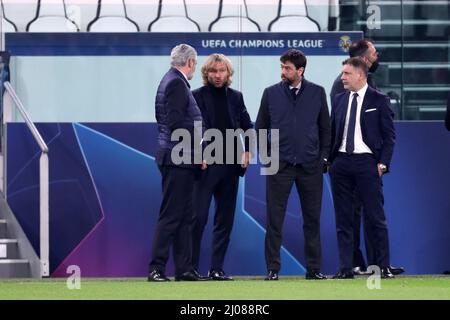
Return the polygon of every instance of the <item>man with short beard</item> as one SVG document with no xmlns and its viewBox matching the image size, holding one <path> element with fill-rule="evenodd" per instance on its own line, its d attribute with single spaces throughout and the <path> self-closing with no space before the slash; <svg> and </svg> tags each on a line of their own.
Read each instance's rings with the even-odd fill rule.
<svg viewBox="0 0 450 320">
<path fill-rule="evenodd" d="M 316 280 L 327 279 L 320 271 L 321 264 L 320 217 L 322 200 L 323 178 L 323 170 L 330 147 L 330 120 L 326 96 L 324 88 L 304 79 L 304 73 L 307 61 L 303 52 L 295 49 L 290 49 L 281 56 L 281 75 L 282 81 L 265 89 L 262 98 L 256 122 L 256 129 L 279 130 L 279 171 L 273 175 L 267 175 L 266 180 L 267 222 L 265 244 L 265 254 L 268 274 L 265 280 L 277 280 L 281 265 L 280 251 L 282 239 L 282 228 L 286 211 L 287 202 L 294 182 L 300 199 L 304 223 L 303 227 L 305 240 L 306 274 L 306 279 Z M 271 137 L 270 133 L 267 137 L 269 144 Z"/>
<path fill-rule="evenodd" d="M 224 272 L 223 267 L 225 257 L 228 246 L 233 225 L 239 181 L 239 176 L 243 176 L 249 163 L 249 141 L 245 140 L 244 147 L 239 139 L 226 140 L 226 129 L 234 130 L 241 129 L 245 131 L 253 127 L 250 117 L 245 106 L 242 93 L 230 87 L 234 71 L 230 60 L 222 54 L 215 53 L 207 57 L 201 70 L 204 85 L 192 92 L 201 111 L 206 129 L 218 129 L 223 137 L 223 145 L 221 150 L 215 150 L 213 162 L 208 161 L 208 168 L 201 173 L 201 178 L 194 184 L 194 205 L 195 221 L 192 235 L 193 243 L 192 263 L 195 269 L 199 268 L 201 241 L 204 229 L 207 223 L 211 201 L 214 196 L 215 208 L 212 248 L 212 254 L 208 276 L 213 280 L 225 281 L 233 279 Z M 233 163 L 228 163 L 225 159 L 233 157 Z M 241 161 L 236 161 L 237 157 Z"/>
</svg>

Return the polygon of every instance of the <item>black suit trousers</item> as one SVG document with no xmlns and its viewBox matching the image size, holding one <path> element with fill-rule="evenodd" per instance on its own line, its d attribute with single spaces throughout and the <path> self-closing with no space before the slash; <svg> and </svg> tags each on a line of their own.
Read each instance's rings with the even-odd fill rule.
<svg viewBox="0 0 450 320">
<path fill-rule="evenodd" d="M 368 226 L 366 220 L 362 218 L 364 216 L 362 202 L 360 198 L 355 189 L 353 197 L 354 223 L 353 227 L 354 233 L 354 254 L 353 259 L 354 267 L 360 267 L 364 269 L 369 265 L 377 264 L 375 255 L 375 251 L 373 245 L 373 232 Z M 367 260 L 367 266 L 364 257 L 360 248 L 361 240 L 361 223 L 363 226 L 363 231 L 366 253 Z"/>
<path fill-rule="evenodd" d="M 365 226 L 371 230 L 377 265 L 381 267 L 387 267 L 390 265 L 389 256 L 389 247 L 388 230 L 383 205 L 383 198 L 381 178 L 378 175 L 377 162 L 373 155 L 369 154 L 351 155 L 340 153 L 333 162 L 330 169 L 332 187 L 336 218 L 336 223 L 340 263 L 341 270 L 350 270 L 354 265 L 353 259 L 354 249 L 354 215 L 353 200 L 355 188 L 362 201 Z"/>
<path fill-rule="evenodd" d="M 179 275 L 192 269 L 191 258 L 192 253 L 191 238 L 191 234 L 193 219 L 193 210 L 192 206 L 193 188 L 196 170 L 174 166 L 158 166 L 162 176 L 162 187 L 163 197 L 160 209 L 159 217 L 154 235 L 152 250 L 152 256 L 149 268 L 150 271 L 157 270 L 161 272 L 165 272 L 165 268 L 169 255 L 170 248 L 172 245 L 175 268 L 175 274 Z"/>
<path fill-rule="evenodd" d="M 281 267 L 280 251 L 282 242 L 282 228 L 284 221 L 288 200 L 293 184 L 295 183 L 301 206 L 304 224 L 303 226 L 305 241 L 305 249 L 306 265 L 307 269 L 316 270 L 320 270 L 321 260 L 320 220 L 323 186 L 323 168 L 317 161 L 317 165 L 305 167 L 301 165 L 280 164 L 280 170 L 274 175 L 269 175 L 266 179 L 267 217 L 267 222 L 265 242 L 265 254 L 267 269 L 272 270 L 279 271 Z"/>
<path fill-rule="evenodd" d="M 234 220 L 239 178 L 235 165 L 222 165 L 212 165 L 202 172 L 201 177 L 194 185 L 194 215 L 195 219 L 192 237 L 193 250 L 192 261 L 194 268 L 198 270 L 200 259 L 201 243 L 204 230 L 208 220 L 210 205 L 214 197 L 215 208 L 212 247 L 212 253 L 210 265 L 210 269 L 218 270 L 223 269 L 224 260 L 229 243 Z"/>
</svg>

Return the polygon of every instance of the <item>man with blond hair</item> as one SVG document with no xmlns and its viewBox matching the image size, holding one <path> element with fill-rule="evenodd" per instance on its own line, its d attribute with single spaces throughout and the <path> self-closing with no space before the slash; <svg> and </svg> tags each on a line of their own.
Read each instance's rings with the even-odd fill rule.
<svg viewBox="0 0 450 320">
<path fill-rule="evenodd" d="M 230 276 L 226 275 L 223 269 L 224 260 L 230 239 L 234 218 L 239 180 L 239 176 L 243 176 L 249 162 L 249 141 L 245 139 L 244 146 L 239 138 L 226 139 L 226 130 L 246 130 L 252 128 L 250 117 L 245 106 L 242 93 L 231 88 L 232 76 L 234 72 L 230 60 L 222 54 L 215 53 L 208 56 L 203 65 L 201 71 L 204 85 L 192 92 L 200 109 L 206 130 L 214 129 L 223 137 L 222 144 L 217 144 L 218 140 L 210 141 L 220 146 L 214 149 L 214 154 L 207 160 L 208 168 L 201 173 L 201 178 L 194 184 L 194 228 L 192 233 L 193 239 L 193 267 L 198 270 L 202 235 L 208 218 L 210 204 L 213 197 L 215 201 L 215 210 L 212 246 L 212 254 L 208 276 L 213 280 L 233 280 Z"/>
</svg>

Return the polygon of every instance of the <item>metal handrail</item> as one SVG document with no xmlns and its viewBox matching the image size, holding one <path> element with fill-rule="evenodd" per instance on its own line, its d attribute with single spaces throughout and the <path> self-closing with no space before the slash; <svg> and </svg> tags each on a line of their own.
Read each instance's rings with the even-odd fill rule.
<svg viewBox="0 0 450 320">
<path fill-rule="evenodd" d="M 41 276 L 44 277 L 49 276 L 49 162 L 48 155 L 49 149 L 35 125 L 31 120 L 24 107 L 10 83 L 7 80 L 4 84 L 6 91 L 12 99 L 19 112 L 25 121 L 35 140 L 41 149 L 40 166 L 39 174 L 40 178 L 39 186 L 40 190 L 40 249 L 41 271 Z M 4 110 L 5 114 L 4 121 L 6 122 L 10 121 L 10 114 L 6 116 L 7 112 L 11 113 L 11 111 Z M 9 106 L 4 105 L 4 108 Z"/>
<path fill-rule="evenodd" d="M 11 82 L 6 81 L 4 84 L 5 88 L 10 95 L 27 125 L 33 135 L 33 136 L 38 144 L 42 152 L 47 153 L 48 153 L 48 147 L 34 124 L 31 120 L 25 109 L 25 108 L 12 87 L 10 83 Z"/>
</svg>

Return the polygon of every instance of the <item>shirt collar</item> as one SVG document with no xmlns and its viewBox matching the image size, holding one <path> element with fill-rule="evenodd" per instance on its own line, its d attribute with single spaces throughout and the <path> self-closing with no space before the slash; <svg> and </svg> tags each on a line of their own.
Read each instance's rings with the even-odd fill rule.
<svg viewBox="0 0 450 320">
<path fill-rule="evenodd" d="M 302 82 L 301 80 L 299 83 L 295 88 L 298 90 L 300 89 Z M 289 85 L 289 89 L 291 90 L 295 87 L 294 86 Z"/>
<path fill-rule="evenodd" d="M 180 69 L 179 71 L 184 77 L 187 82 L 189 81 L 187 77 L 184 73 L 184 71 L 183 73 Z"/>
<path fill-rule="evenodd" d="M 366 83 L 361 89 L 356 92 L 358 94 L 358 97 L 364 98 L 365 94 L 367 90 L 368 86 L 367 81 Z M 353 91 L 351 91 L 350 95 L 351 95 L 352 97 L 355 92 Z"/>
</svg>

